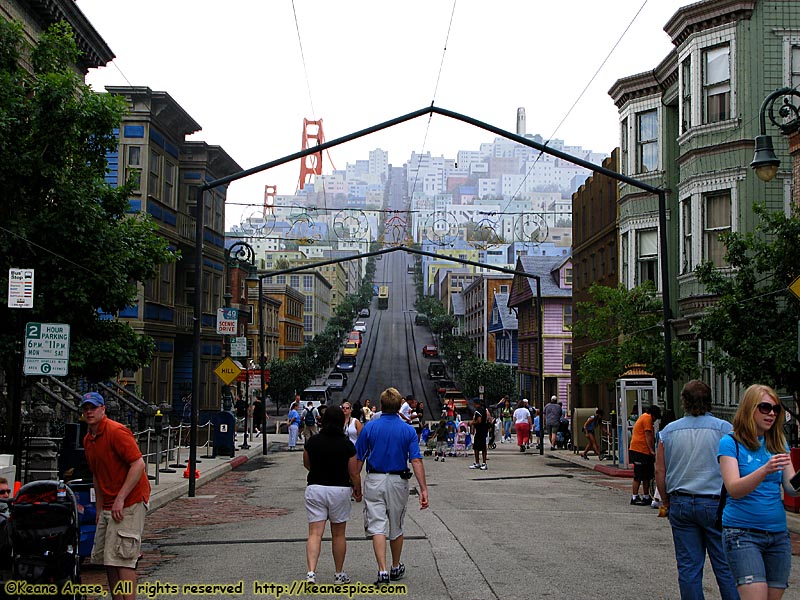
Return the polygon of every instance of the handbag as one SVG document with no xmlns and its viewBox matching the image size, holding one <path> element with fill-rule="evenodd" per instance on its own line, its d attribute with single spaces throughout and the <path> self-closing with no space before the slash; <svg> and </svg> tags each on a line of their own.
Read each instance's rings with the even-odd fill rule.
<svg viewBox="0 0 800 600">
<path fill-rule="evenodd" d="M 728 495 L 724 483 L 723 484 L 720 493 L 720 497 L 714 528 L 722 532 L 722 518 Z M 736 451 L 737 464 L 739 457 L 739 444 L 735 437 L 732 433 L 728 433 L 734 439 Z"/>
</svg>

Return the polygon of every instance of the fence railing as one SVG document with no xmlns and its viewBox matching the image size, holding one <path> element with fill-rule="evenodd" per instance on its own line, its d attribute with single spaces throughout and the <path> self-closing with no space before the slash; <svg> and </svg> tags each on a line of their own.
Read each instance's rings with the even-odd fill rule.
<svg viewBox="0 0 800 600">
<path fill-rule="evenodd" d="M 154 428 L 148 428 L 133 434 L 142 452 L 148 479 L 159 485 L 161 473 L 175 473 L 177 468 L 188 469 L 190 425 L 182 423 L 174 426 L 165 425 L 159 436 Z M 62 438 L 56 437 L 32 437 L 25 437 L 22 455 L 22 483 L 40 479 L 56 479 L 58 476 L 57 469 L 32 468 L 31 451 L 48 446 L 60 449 Z M 198 445 L 198 449 L 205 448 L 204 458 L 212 458 L 213 423 L 210 421 L 198 427 L 198 439 L 204 439 L 204 443 Z"/>
</svg>

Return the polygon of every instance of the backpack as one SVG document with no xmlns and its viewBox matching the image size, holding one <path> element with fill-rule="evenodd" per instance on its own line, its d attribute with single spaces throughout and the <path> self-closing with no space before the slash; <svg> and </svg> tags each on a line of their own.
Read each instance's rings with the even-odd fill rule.
<svg viewBox="0 0 800 600">
<path fill-rule="evenodd" d="M 316 425 L 316 418 L 314 414 L 314 408 L 305 410 L 304 417 L 304 423 L 308 426 L 312 426 Z"/>
</svg>

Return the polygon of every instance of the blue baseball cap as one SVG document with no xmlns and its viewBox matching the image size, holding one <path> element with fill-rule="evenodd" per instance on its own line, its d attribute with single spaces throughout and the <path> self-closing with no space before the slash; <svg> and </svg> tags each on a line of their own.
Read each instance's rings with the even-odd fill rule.
<svg viewBox="0 0 800 600">
<path fill-rule="evenodd" d="M 94 405 L 95 407 L 104 406 L 105 404 L 104 398 L 97 392 L 88 392 L 82 396 L 81 406 L 88 403 Z"/>
</svg>

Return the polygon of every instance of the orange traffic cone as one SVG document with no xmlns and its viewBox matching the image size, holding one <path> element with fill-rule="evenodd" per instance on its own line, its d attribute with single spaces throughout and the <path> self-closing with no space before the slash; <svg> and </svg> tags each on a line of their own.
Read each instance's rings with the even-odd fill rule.
<svg viewBox="0 0 800 600">
<path fill-rule="evenodd" d="M 188 465 L 183 474 L 183 477 L 188 479 L 190 476 L 190 470 Z M 194 479 L 195 477 L 195 479 L 199 478 L 200 475 L 199 470 L 195 469 Z"/>
</svg>

